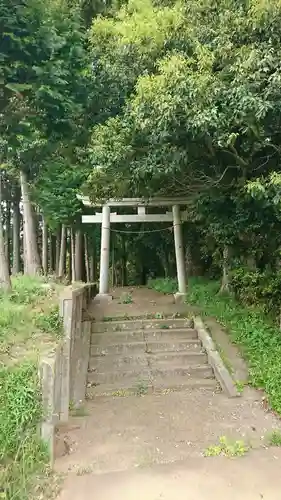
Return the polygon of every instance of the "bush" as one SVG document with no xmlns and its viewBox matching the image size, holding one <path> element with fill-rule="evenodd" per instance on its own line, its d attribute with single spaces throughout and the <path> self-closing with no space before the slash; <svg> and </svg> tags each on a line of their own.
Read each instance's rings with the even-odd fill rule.
<svg viewBox="0 0 281 500">
<path fill-rule="evenodd" d="M 279 313 L 281 300 L 281 271 L 276 273 L 262 272 L 258 270 L 252 271 L 242 268 L 238 268 L 232 272 L 231 285 L 236 297 L 244 304 L 252 306 L 252 305 L 261 307 L 265 313 L 271 314 L 276 317 Z"/>
</svg>

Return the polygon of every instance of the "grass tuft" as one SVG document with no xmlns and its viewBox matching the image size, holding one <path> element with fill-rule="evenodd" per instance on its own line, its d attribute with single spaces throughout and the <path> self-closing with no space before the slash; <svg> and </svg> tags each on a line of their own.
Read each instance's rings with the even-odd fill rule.
<svg viewBox="0 0 281 500">
<path fill-rule="evenodd" d="M 278 429 L 276 429 L 272 431 L 272 432 L 268 437 L 268 441 L 270 446 L 276 446 L 280 447 L 281 445 L 281 431 Z"/>
<path fill-rule="evenodd" d="M 204 455 L 206 457 L 225 456 L 229 458 L 239 457 L 243 456 L 248 452 L 250 448 L 241 440 L 232 441 L 228 440 L 225 436 L 221 436 L 219 440 L 219 444 L 217 445 L 210 446 L 205 450 Z"/>
</svg>

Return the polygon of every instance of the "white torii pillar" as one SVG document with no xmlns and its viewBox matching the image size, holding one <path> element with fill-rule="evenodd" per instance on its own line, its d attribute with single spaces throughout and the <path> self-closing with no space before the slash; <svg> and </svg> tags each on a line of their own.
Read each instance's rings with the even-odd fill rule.
<svg viewBox="0 0 281 500">
<path fill-rule="evenodd" d="M 110 206 L 104 205 L 102 209 L 101 241 L 100 262 L 99 294 L 96 297 L 97 300 L 104 299 L 111 300 L 112 298 L 109 294 L 109 271 L 110 249 Z"/>
<path fill-rule="evenodd" d="M 186 276 L 185 267 L 184 250 L 183 243 L 181 222 L 180 209 L 180 205 L 173 205 L 172 209 L 173 215 L 174 236 L 175 248 L 176 261 L 177 271 L 178 287 L 178 291 L 175 295 L 175 300 L 180 301 L 184 300 L 186 293 Z"/>
</svg>

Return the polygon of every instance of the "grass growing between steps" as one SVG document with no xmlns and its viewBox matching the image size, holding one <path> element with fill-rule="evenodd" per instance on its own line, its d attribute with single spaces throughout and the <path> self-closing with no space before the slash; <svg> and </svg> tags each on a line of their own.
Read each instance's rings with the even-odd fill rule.
<svg viewBox="0 0 281 500">
<path fill-rule="evenodd" d="M 0 293 L 0 500 L 26 500 L 43 498 L 43 488 L 46 494 L 46 479 L 48 479 L 48 454 L 44 445 L 40 440 L 38 431 L 42 413 L 41 397 L 38 376 L 38 359 L 40 352 L 49 350 L 54 344 L 62 332 L 61 323 L 58 313 L 58 295 L 60 288 L 41 277 L 31 278 L 20 276 L 13 278 L 13 289 L 11 293 Z"/>
<path fill-rule="evenodd" d="M 243 306 L 239 303 L 232 296 L 218 295 L 220 283 L 213 281 L 208 281 L 201 279 L 190 280 L 187 298 L 188 304 L 198 307 L 203 315 L 215 317 L 228 331 L 232 341 L 240 347 L 242 354 L 247 361 L 249 366 L 249 370 L 250 384 L 257 388 L 264 390 L 268 398 L 268 402 L 271 408 L 281 415 L 281 334 L 279 329 L 266 315 L 256 308 L 251 309 Z M 161 291 L 161 280 L 158 279 L 150 282 L 149 286 L 158 290 Z M 163 280 L 163 289 L 167 290 L 168 286 L 167 279 Z M 174 280 L 171 280 L 171 290 L 175 291 L 174 284 Z"/>
</svg>

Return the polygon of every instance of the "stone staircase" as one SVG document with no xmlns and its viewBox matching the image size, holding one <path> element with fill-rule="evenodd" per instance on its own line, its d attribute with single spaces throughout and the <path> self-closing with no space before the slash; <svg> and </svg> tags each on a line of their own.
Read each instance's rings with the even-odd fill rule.
<svg viewBox="0 0 281 500">
<path fill-rule="evenodd" d="M 197 333 L 193 326 L 193 321 L 185 318 L 165 318 L 163 319 L 124 319 L 96 322 L 92 322 L 91 345 L 87 389 L 87 397 L 91 399 L 96 396 L 107 395 L 120 395 L 120 393 L 144 394 L 148 392 L 158 392 L 199 388 L 207 388 L 216 391 L 217 385 L 212 368 L 208 365 L 207 356 L 203 349 Z"/>
</svg>

